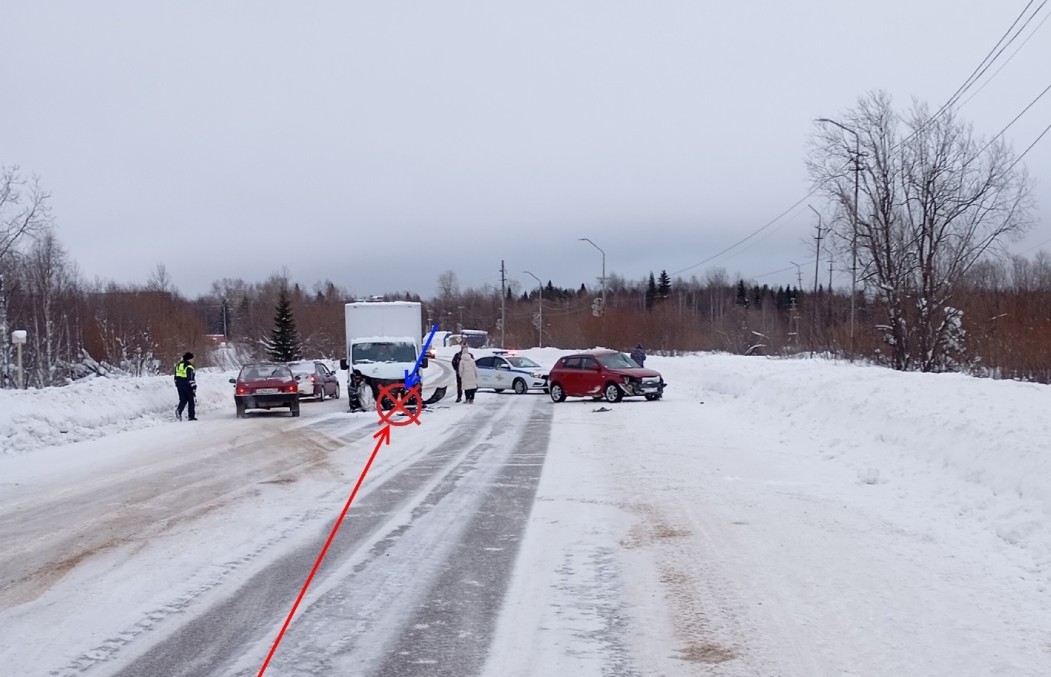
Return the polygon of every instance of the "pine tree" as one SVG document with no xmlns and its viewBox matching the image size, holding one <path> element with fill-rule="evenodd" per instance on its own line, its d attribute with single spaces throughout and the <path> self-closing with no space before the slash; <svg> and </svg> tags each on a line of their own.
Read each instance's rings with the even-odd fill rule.
<svg viewBox="0 0 1051 677">
<path fill-rule="evenodd" d="M 735 303 L 746 308 L 749 306 L 749 301 L 747 292 L 744 281 L 740 279 L 737 285 L 737 290 Z"/>
<path fill-rule="evenodd" d="M 645 301 L 647 309 L 651 308 L 657 295 L 657 289 L 655 277 L 651 271 L 648 279 L 647 288 L 645 294 Z"/>
<path fill-rule="evenodd" d="M 283 286 L 280 291 L 274 319 L 274 326 L 269 339 L 266 343 L 268 358 L 276 362 L 290 362 L 301 358 L 302 350 L 287 291 Z"/>
<path fill-rule="evenodd" d="M 670 277 L 666 271 L 667 270 L 662 270 L 658 280 L 657 292 L 660 297 L 665 298 L 669 296 L 671 291 L 671 282 Z"/>
<path fill-rule="evenodd" d="M 752 298 L 753 306 L 758 309 L 762 307 L 762 303 L 764 295 L 764 289 L 757 284 L 752 287 Z"/>
</svg>

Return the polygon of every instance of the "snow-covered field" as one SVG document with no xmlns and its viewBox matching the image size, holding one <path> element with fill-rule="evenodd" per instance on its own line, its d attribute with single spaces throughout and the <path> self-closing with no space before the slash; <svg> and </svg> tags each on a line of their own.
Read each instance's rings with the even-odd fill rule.
<svg viewBox="0 0 1051 677">
<path fill-rule="evenodd" d="M 819 361 L 704 355 L 648 360 L 670 383 L 663 401 L 603 405 L 584 399 L 553 405 L 544 396 L 479 393 L 477 405 L 439 408 L 425 415 L 420 426 L 396 429 L 365 483 L 361 495 L 428 453 L 430 443 L 529 411 L 554 412 L 543 470 L 481 673 L 490 677 L 561 675 L 1049 675 L 1051 666 L 1051 387 L 947 375 L 903 374 L 873 367 Z M 198 424 L 171 421 L 176 394 L 169 378 L 97 380 L 60 389 L 0 393 L 0 536 L 8 540 L 0 565 L 0 673 L 15 675 L 112 674 L 146 651 L 154 636 L 171 633 L 291 548 L 321 548 L 317 536 L 336 517 L 371 448 L 376 416 L 345 414 L 345 400 L 305 405 L 303 417 L 235 420 L 227 372 L 200 371 Z M 207 487 L 207 502 L 189 494 L 187 507 L 156 522 L 114 487 L 133 485 L 143 463 L 159 467 L 181 461 L 201 469 L 202 478 L 182 469 L 172 477 Z M 41 538 L 65 554 L 78 540 L 94 538 L 108 511 L 134 509 L 128 533 L 115 533 L 77 558 L 24 569 L 18 554 L 41 556 Z M 255 674 L 283 617 L 267 618 L 232 674 Z M 338 585 L 334 572 L 299 611 L 293 627 L 329 607 L 314 600 Z M 231 476 L 293 455 L 304 454 L 295 467 L 241 480 Z M 67 493 L 78 497 L 70 513 L 39 516 L 33 508 Z M 562 352 L 546 349 L 524 352 L 549 367 Z M 409 575 L 419 563 L 388 560 L 388 569 Z M 228 449 L 240 462 L 214 460 L 215 449 Z M 279 651 L 282 666 L 295 666 L 297 656 Z M 356 529 L 353 514 L 342 529 Z"/>
</svg>

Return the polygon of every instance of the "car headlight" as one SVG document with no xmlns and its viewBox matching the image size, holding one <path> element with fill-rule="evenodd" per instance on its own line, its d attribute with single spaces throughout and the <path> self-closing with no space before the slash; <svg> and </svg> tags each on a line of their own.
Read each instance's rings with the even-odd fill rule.
<svg viewBox="0 0 1051 677">
<path fill-rule="evenodd" d="M 544 376 L 545 375 L 539 372 L 532 372 L 531 374 L 532 378 L 539 379 L 543 379 Z"/>
</svg>

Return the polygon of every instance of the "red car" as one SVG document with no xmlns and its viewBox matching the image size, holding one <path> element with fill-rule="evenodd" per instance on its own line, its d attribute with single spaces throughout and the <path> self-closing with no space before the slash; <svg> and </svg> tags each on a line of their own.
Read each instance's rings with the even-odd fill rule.
<svg viewBox="0 0 1051 677">
<path fill-rule="evenodd" d="M 659 372 L 641 367 L 625 354 L 614 351 L 592 351 L 564 356 L 555 364 L 549 375 L 549 393 L 554 402 L 562 402 L 567 397 L 591 397 L 595 399 L 604 399 L 609 402 L 618 402 L 625 396 L 644 396 L 648 401 L 661 399 L 666 384 Z"/>
<path fill-rule="evenodd" d="M 273 363 L 256 363 L 244 365 L 236 379 L 229 379 L 235 386 L 234 398 L 238 418 L 244 418 L 247 409 L 288 408 L 293 418 L 300 415 L 299 385 L 288 365 Z"/>
</svg>

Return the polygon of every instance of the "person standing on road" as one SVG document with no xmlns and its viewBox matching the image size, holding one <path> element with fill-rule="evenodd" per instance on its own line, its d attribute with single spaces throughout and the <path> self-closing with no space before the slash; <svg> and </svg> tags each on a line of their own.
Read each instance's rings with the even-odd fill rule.
<svg viewBox="0 0 1051 677">
<path fill-rule="evenodd" d="M 177 419 L 182 421 L 182 413 L 188 406 L 188 420 L 193 421 L 197 420 L 195 413 L 195 393 L 196 389 L 195 374 L 195 368 L 192 362 L 195 355 L 191 352 L 186 352 L 175 366 L 174 379 L 179 397 L 179 402 L 176 412 Z"/>
<path fill-rule="evenodd" d="M 478 387 L 478 370 L 474 358 L 468 351 L 468 347 L 465 343 L 459 355 L 460 357 L 458 370 L 459 378 L 462 382 L 463 392 L 466 404 L 473 404 L 476 391 Z"/>
<path fill-rule="evenodd" d="M 641 343 L 638 343 L 633 350 L 630 355 L 631 359 L 637 363 L 641 367 L 643 367 L 646 358 L 646 354 Z"/>
<path fill-rule="evenodd" d="M 461 402 L 463 395 L 463 391 L 462 380 L 459 369 L 461 359 L 464 349 L 462 349 L 454 355 L 451 362 L 453 368 L 456 375 L 456 384 L 457 392 L 456 403 Z"/>
</svg>

